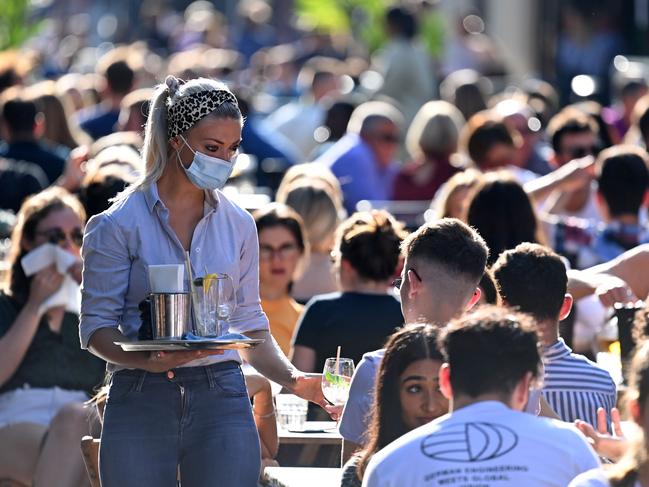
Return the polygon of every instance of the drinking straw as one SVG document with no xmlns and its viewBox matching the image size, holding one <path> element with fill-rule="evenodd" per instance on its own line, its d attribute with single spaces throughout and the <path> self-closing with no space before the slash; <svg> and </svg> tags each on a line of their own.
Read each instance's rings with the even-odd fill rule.
<svg viewBox="0 0 649 487">
<path fill-rule="evenodd" d="M 341 347 L 340 345 L 337 347 L 337 351 L 335 365 L 335 370 L 334 374 L 336 375 L 340 375 L 339 372 L 339 364 L 341 351 Z"/>
<path fill-rule="evenodd" d="M 196 299 L 194 286 L 192 273 L 191 266 L 190 256 L 188 251 L 185 251 L 185 266 L 187 274 L 189 279 L 190 301 L 194 315 L 194 317 L 196 320 L 198 316 L 198 312 L 197 305 L 195 299 Z"/>
</svg>

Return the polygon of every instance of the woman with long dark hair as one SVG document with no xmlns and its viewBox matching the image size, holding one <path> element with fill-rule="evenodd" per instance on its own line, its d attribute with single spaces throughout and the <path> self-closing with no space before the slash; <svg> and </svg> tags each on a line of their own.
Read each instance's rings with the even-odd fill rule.
<svg viewBox="0 0 649 487">
<path fill-rule="evenodd" d="M 448 401 L 439 391 L 438 373 L 444 359 L 437 347 L 437 329 L 431 325 L 421 324 L 402 329 L 390 337 L 386 345 L 386 349 L 378 374 L 367 446 L 352 457 L 343 468 L 341 487 L 360 487 L 367 464 L 374 454 L 410 430 L 427 423 L 448 412 Z"/>
<path fill-rule="evenodd" d="M 490 250 L 488 264 L 491 265 L 503 251 L 514 248 L 519 244 L 525 242 L 539 243 L 543 244 L 544 240 L 539 222 L 529 197 L 521 185 L 510 176 L 505 173 L 492 173 L 485 176 L 483 181 L 476 189 L 469 204 L 468 210 L 467 223 L 478 231 L 487 244 Z"/>
</svg>

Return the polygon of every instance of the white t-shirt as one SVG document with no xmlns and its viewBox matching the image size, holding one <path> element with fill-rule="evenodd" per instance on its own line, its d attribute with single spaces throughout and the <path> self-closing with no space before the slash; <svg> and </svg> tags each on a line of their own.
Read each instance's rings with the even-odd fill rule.
<svg viewBox="0 0 649 487">
<path fill-rule="evenodd" d="M 515 411 L 498 401 L 483 401 L 462 408 L 408 433 L 374 455 L 364 476 L 363 487 L 451 486 L 462 487 L 564 487 L 579 474 L 599 466 L 597 457 L 582 435 L 570 424 Z"/>
<path fill-rule="evenodd" d="M 568 487 L 610 487 L 610 483 L 601 469 L 597 468 L 579 475 L 570 483 Z M 641 487 L 640 483 L 636 481 L 633 487 Z"/>
</svg>

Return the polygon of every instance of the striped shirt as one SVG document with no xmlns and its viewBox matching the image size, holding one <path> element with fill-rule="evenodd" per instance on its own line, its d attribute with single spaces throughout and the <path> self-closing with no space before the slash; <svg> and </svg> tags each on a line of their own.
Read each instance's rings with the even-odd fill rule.
<svg viewBox="0 0 649 487">
<path fill-rule="evenodd" d="M 581 419 L 593 425 L 597 424 L 597 417 L 596 412 L 598 407 L 603 407 L 610 418 L 610 410 L 616 405 L 616 386 L 608 372 L 583 356 L 574 354 L 561 338 L 555 344 L 544 349 L 543 355 L 544 375 L 543 395 L 548 403 L 563 421 L 572 422 L 577 419 Z"/>
</svg>

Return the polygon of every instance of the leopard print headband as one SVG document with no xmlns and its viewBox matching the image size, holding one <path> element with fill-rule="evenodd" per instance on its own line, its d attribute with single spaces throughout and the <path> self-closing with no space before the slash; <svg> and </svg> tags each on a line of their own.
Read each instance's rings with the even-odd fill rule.
<svg viewBox="0 0 649 487">
<path fill-rule="evenodd" d="M 168 138 L 170 139 L 186 131 L 195 125 L 199 121 L 221 105 L 226 102 L 232 103 L 238 105 L 237 99 L 231 92 L 224 90 L 206 90 L 186 96 L 182 98 L 168 108 Z"/>
</svg>

